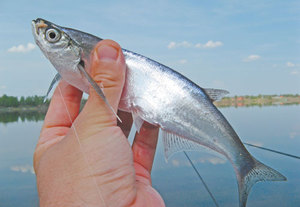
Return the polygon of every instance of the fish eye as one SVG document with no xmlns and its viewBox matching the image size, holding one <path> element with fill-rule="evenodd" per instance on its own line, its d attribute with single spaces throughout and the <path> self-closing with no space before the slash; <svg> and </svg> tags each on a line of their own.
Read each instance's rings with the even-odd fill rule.
<svg viewBox="0 0 300 207">
<path fill-rule="evenodd" d="M 54 43 L 58 41 L 61 37 L 61 36 L 58 30 L 51 28 L 52 29 L 48 29 L 46 32 L 46 38 L 49 42 Z"/>
</svg>

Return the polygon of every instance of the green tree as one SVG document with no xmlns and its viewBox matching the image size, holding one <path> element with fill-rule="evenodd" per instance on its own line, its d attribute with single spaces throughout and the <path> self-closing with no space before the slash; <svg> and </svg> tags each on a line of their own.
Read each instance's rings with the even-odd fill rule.
<svg viewBox="0 0 300 207">
<path fill-rule="evenodd" d="M 25 105 L 25 100 L 24 96 L 21 96 L 19 103 L 21 106 Z"/>
<path fill-rule="evenodd" d="M 15 107 L 19 106 L 19 102 L 17 97 L 9 96 L 8 97 L 5 93 L 0 99 L 0 106 L 5 107 Z"/>
</svg>

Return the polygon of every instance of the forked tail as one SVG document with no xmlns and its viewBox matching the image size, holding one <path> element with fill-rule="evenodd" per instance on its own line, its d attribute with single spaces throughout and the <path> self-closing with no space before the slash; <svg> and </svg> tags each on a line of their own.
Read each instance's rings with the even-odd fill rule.
<svg viewBox="0 0 300 207">
<path fill-rule="evenodd" d="M 267 166 L 253 158 L 254 164 L 253 162 L 253 167 L 247 172 L 245 172 L 245 169 L 236 170 L 238 170 L 237 175 L 238 182 L 239 196 L 239 206 L 241 207 L 245 207 L 247 201 L 248 195 L 253 185 L 258 182 L 263 181 L 285 181 L 286 179 L 287 178 L 275 170 Z"/>
</svg>

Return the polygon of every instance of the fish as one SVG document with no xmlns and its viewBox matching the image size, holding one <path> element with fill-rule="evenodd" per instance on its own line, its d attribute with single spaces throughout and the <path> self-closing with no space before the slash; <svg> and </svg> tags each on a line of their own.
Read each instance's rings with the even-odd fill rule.
<svg viewBox="0 0 300 207">
<path fill-rule="evenodd" d="M 256 183 L 262 181 L 285 181 L 286 177 L 277 171 L 255 159 L 247 150 L 241 141 L 238 135 L 228 121 L 213 103 L 229 93 L 225 90 L 208 88 L 202 88 L 181 74 L 170 68 L 149 58 L 126 49 L 122 49 L 127 67 L 126 72 L 126 78 L 118 109 L 132 114 L 134 124 L 138 132 L 145 121 L 160 127 L 164 146 L 164 152 L 166 159 L 175 153 L 180 151 L 208 149 L 225 157 L 230 161 L 236 174 L 239 194 L 239 207 L 245 207 L 251 187 Z M 105 96 L 98 85 L 93 85 L 93 81 L 89 75 L 90 55 L 96 44 L 103 39 L 90 34 L 74 29 L 60 26 L 46 20 L 39 18 L 32 21 L 32 31 L 36 43 L 44 54 L 53 65 L 58 73 L 53 80 L 47 93 L 60 78 L 84 92 L 89 94 L 89 86 L 92 85 L 103 100 L 106 100 Z M 105 103 L 113 112 L 117 116 L 107 101 Z"/>
</svg>

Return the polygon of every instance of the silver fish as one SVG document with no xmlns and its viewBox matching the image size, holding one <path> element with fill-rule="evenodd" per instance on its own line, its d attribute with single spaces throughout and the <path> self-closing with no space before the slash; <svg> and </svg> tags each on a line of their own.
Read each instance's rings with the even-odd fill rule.
<svg viewBox="0 0 300 207">
<path fill-rule="evenodd" d="M 227 91 L 216 89 L 206 89 L 202 88 L 177 72 L 159 63 L 148 58 L 130 51 L 123 49 L 127 67 L 125 84 L 118 109 L 132 114 L 135 125 L 138 131 L 144 121 L 157 125 L 161 128 L 166 158 L 176 152 L 186 150 L 192 150 L 204 147 L 212 150 L 223 155 L 232 163 L 237 177 L 239 193 L 239 206 L 242 207 L 246 206 L 247 198 L 251 188 L 256 182 L 263 181 L 283 181 L 287 179 L 280 173 L 256 160 L 247 150 L 242 143 L 237 134 L 226 119 L 212 102 L 227 94 Z M 33 35 L 37 44 L 45 55 L 54 66 L 62 78 L 72 85 L 87 93 L 89 92 L 90 79 L 88 80 L 90 53 L 95 46 L 101 39 L 93 35 L 73 29 L 62 27 L 42 19 L 32 20 Z M 58 78 L 58 74 L 51 85 L 51 88 Z"/>
</svg>

